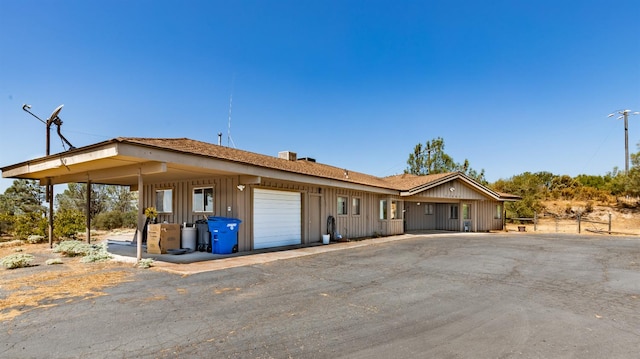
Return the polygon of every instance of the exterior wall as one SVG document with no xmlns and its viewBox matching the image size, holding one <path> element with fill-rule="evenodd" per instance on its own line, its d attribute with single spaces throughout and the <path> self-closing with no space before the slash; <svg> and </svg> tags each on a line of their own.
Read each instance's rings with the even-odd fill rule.
<svg viewBox="0 0 640 359">
<path fill-rule="evenodd" d="M 496 206 L 500 205 L 502 210 L 503 203 L 489 200 L 479 201 L 460 200 L 459 202 L 445 203 L 440 203 L 434 204 L 434 215 L 424 215 L 424 208 L 426 204 L 423 201 L 419 207 L 416 202 L 406 202 L 406 231 L 427 230 L 438 230 L 461 231 L 465 229 L 465 223 L 469 223 L 469 231 L 480 232 L 503 229 L 503 222 L 502 218 L 496 218 Z M 449 218 L 449 207 L 453 204 L 457 204 L 459 210 L 458 219 L 453 219 Z M 462 207 L 465 203 L 470 205 L 470 219 L 463 219 Z"/>
<path fill-rule="evenodd" d="M 487 198 L 475 189 L 470 187 L 460 180 L 454 180 L 424 191 L 420 193 L 420 197 L 431 198 L 435 198 L 457 200 L 465 199 L 466 200 L 484 200 Z"/>
<path fill-rule="evenodd" d="M 493 230 L 503 230 L 503 224 L 502 213 L 500 218 L 496 218 L 497 216 L 496 206 L 500 205 L 501 213 L 503 212 L 504 208 L 504 204 L 500 202 L 496 201 L 481 201 L 476 203 L 477 212 L 476 229 L 474 230 L 481 232 Z"/>
<path fill-rule="evenodd" d="M 438 203 L 435 208 L 436 214 L 436 230 L 460 231 L 462 229 L 461 224 L 460 218 L 454 219 L 449 218 L 449 206 L 453 203 Z M 461 209 L 460 204 L 458 204 L 459 210 Z M 462 213 L 459 213 L 459 217 L 461 217 Z"/>
<path fill-rule="evenodd" d="M 217 216 L 237 218 L 243 221 L 238 230 L 238 246 L 240 251 L 253 250 L 253 225 L 252 198 L 253 188 L 260 188 L 299 192 L 301 195 L 302 211 L 301 225 L 302 243 L 307 244 L 322 240 L 320 234 L 327 233 L 327 218 L 332 215 L 336 220 L 336 231 L 345 238 L 359 238 L 380 235 L 391 235 L 404 233 L 404 221 L 402 217 L 403 203 L 398 196 L 384 197 L 372 193 L 328 187 L 320 187 L 290 182 L 263 180 L 260 185 L 246 185 L 242 192 L 236 187 L 240 183 L 237 175 L 181 181 L 145 184 L 143 194 L 144 207 L 155 206 L 156 190 L 172 189 L 172 213 L 159 213 L 158 222 L 179 223 L 191 223 L 209 216 Z M 214 195 L 214 211 L 205 213 L 193 213 L 192 198 L 193 188 L 213 187 Z M 379 205 L 380 199 L 394 200 L 398 202 L 399 219 L 380 220 Z M 320 197 L 320 208 L 318 218 L 310 218 L 310 213 L 318 213 L 318 211 L 309 211 L 310 195 Z M 347 215 L 337 215 L 337 196 L 346 197 L 349 203 Z M 352 198 L 360 198 L 360 215 L 352 214 Z M 311 228 L 319 228 L 321 233 L 311 233 Z"/>
<path fill-rule="evenodd" d="M 404 233 L 403 227 L 404 227 L 402 218 L 391 220 L 380 220 L 379 203 L 380 199 L 397 200 L 400 204 L 399 213 L 402 213 L 401 200 L 397 197 L 381 197 L 380 195 L 359 191 L 353 191 L 344 189 L 330 188 L 326 188 L 324 197 L 326 206 L 325 221 L 329 216 L 333 216 L 336 220 L 336 224 L 337 232 L 345 238 L 359 238 L 380 235 L 391 235 Z M 343 197 L 347 198 L 348 203 L 346 215 L 337 215 L 338 197 Z M 359 216 L 352 213 L 352 198 L 359 198 L 361 211 Z M 326 223 L 324 229 L 326 234 Z"/>
<path fill-rule="evenodd" d="M 405 202 L 406 213 L 405 211 L 406 231 L 425 230 L 432 230 L 436 229 L 436 203 L 416 202 Z M 428 203 L 433 206 L 433 214 L 425 214 L 425 209 Z"/>
</svg>

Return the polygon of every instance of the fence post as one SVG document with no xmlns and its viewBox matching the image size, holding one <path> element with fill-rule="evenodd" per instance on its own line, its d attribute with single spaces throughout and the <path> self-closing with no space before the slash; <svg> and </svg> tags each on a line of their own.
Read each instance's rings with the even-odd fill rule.
<svg viewBox="0 0 640 359">
<path fill-rule="evenodd" d="M 534 231 L 537 231 L 537 211 L 534 211 Z"/>
<path fill-rule="evenodd" d="M 577 215 L 578 229 L 578 233 L 581 233 L 581 215 L 579 214 Z"/>
<path fill-rule="evenodd" d="M 609 221 L 608 226 L 608 233 L 611 234 L 612 222 L 612 215 L 609 211 L 608 217 Z"/>
<path fill-rule="evenodd" d="M 556 233 L 558 232 L 559 220 L 559 218 L 556 214 L 555 217 L 555 223 Z"/>
</svg>

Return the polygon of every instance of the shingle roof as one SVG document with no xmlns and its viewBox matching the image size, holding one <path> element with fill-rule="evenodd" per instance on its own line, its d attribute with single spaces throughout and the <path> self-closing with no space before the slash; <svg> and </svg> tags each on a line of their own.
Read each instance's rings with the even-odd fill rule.
<svg viewBox="0 0 640 359">
<path fill-rule="evenodd" d="M 304 160 L 293 161 L 272 156 L 265 155 L 185 138 L 126 138 L 122 137 L 115 140 L 119 142 L 150 146 L 169 150 L 198 155 L 240 163 L 253 165 L 266 168 L 319 177 L 333 179 L 341 181 L 389 189 L 396 189 L 388 182 L 381 178 L 341 168 L 315 162 Z"/>
<path fill-rule="evenodd" d="M 461 176 L 471 181 L 473 181 L 459 173 L 445 173 L 421 176 L 410 174 L 395 175 L 382 178 L 333 166 L 305 160 L 290 160 L 256 153 L 185 138 L 143 138 L 122 137 L 112 140 L 118 142 L 136 144 L 219 159 L 271 169 L 335 180 L 345 182 L 401 191 L 408 191 L 441 181 L 446 181 L 448 177 L 454 177 Z M 518 198 L 509 194 L 499 193 L 500 197 L 509 198 Z"/>
</svg>

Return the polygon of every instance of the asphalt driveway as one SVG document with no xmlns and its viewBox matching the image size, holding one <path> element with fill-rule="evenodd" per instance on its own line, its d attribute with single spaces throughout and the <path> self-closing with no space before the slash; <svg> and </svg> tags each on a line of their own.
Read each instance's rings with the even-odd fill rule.
<svg viewBox="0 0 640 359">
<path fill-rule="evenodd" d="M 135 281 L 109 288 L 105 296 L 33 310 L 2 324 L 0 357 L 13 358 L 132 358 L 194 357 L 209 358 L 541 358 L 637 358 L 640 339 L 640 240 L 636 238 L 585 236 L 517 234 L 456 234 L 448 236 L 409 236 L 405 239 L 288 259 L 236 267 L 184 276 L 157 270 L 138 270 Z"/>
</svg>

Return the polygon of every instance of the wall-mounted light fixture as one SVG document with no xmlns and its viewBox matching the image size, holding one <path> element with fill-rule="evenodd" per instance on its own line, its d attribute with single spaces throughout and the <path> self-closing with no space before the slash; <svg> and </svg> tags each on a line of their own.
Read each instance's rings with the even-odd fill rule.
<svg viewBox="0 0 640 359">
<path fill-rule="evenodd" d="M 237 185 L 237 187 L 239 191 L 243 191 L 245 189 L 245 185 L 241 184 Z"/>
</svg>

